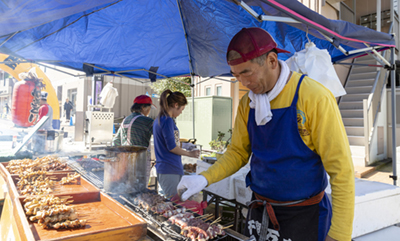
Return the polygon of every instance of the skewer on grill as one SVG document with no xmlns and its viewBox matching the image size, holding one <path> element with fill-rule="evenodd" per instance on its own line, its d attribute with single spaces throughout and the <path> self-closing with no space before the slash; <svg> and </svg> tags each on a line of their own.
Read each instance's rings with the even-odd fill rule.
<svg viewBox="0 0 400 241">
<path fill-rule="evenodd" d="M 210 225 L 215 224 L 213 223 L 217 223 L 221 221 L 221 217 L 218 217 L 217 219 L 213 221 Z"/>
<path fill-rule="evenodd" d="M 197 218 L 202 219 L 210 216 L 214 214 L 206 214 L 196 217 Z"/>
<path fill-rule="evenodd" d="M 221 229 L 227 229 L 233 227 L 235 225 L 231 224 L 233 225 L 226 226 Z"/>
</svg>

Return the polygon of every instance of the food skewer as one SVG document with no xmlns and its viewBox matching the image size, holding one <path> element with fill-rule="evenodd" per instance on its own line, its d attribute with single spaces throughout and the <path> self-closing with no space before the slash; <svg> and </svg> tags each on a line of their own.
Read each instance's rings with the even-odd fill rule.
<svg viewBox="0 0 400 241">
<path fill-rule="evenodd" d="M 210 225 L 215 224 L 213 223 L 217 223 L 221 221 L 221 217 L 218 217 L 217 219 L 213 221 Z"/>
<path fill-rule="evenodd" d="M 233 225 L 226 226 L 221 229 L 227 229 L 233 227 L 235 225 L 231 224 Z"/>
<path fill-rule="evenodd" d="M 206 217 L 208 217 L 214 214 L 206 214 L 196 217 L 197 218 L 202 219 Z"/>
</svg>

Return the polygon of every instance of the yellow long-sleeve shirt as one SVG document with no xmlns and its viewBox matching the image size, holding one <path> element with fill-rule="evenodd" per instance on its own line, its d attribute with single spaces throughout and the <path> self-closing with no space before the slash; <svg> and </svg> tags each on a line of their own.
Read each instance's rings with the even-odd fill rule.
<svg viewBox="0 0 400 241">
<path fill-rule="evenodd" d="M 353 165 L 347 136 L 337 104 L 335 99 L 331 92 L 318 82 L 306 76 L 301 84 L 299 91 L 299 98 L 297 104 L 297 116 L 298 128 L 301 138 L 307 146 L 309 148 L 320 156 L 326 171 L 330 177 L 330 182 L 332 190 L 332 214 L 331 226 L 328 235 L 337 240 L 351 240 L 353 218 L 354 214 L 354 200 L 355 190 Z M 232 135 L 232 141 L 224 155 L 213 165 L 206 171 L 201 173 L 208 181 L 209 185 L 219 181 L 233 174 L 247 163 L 251 153 L 251 148 L 247 126 L 250 107 L 249 106 L 250 100 L 247 93 L 240 101 Z M 292 76 L 282 91 L 276 98 L 271 101 L 271 109 L 276 109 L 289 107 L 293 99 L 301 74 L 293 72 Z"/>
</svg>

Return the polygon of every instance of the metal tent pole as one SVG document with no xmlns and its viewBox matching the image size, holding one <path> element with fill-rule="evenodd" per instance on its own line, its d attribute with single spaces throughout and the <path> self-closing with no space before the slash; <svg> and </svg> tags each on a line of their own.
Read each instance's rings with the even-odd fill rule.
<svg viewBox="0 0 400 241">
<path fill-rule="evenodd" d="M 391 99 L 392 107 L 391 105 L 392 119 L 392 160 L 393 176 L 389 176 L 394 179 L 393 180 L 393 185 L 396 185 L 397 179 L 397 170 L 396 163 L 397 165 L 396 150 L 396 99 L 396 87 L 395 72 L 396 68 L 395 61 L 395 50 L 392 46 L 391 51 L 391 65 L 392 63 L 391 70 L 391 95 L 392 93 Z"/>
<path fill-rule="evenodd" d="M 192 106 L 193 124 L 193 137 L 191 138 L 195 138 L 195 125 L 194 112 L 195 114 L 194 105 L 194 88 L 195 84 L 194 83 L 194 79 L 195 75 L 192 61 L 191 56 L 188 40 L 188 36 L 186 30 L 184 22 L 184 17 L 182 11 L 180 1 L 182 0 L 176 0 L 177 4 L 181 19 L 182 24 L 182 28 L 184 32 L 186 43 L 188 53 L 189 65 L 190 70 L 191 74 L 191 79 L 192 97 Z"/>
<path fill-rule="evenodd" d="M 192 114 L 193 122 L 192 120 L 193 130 L 193 137 L 191 138 L 195 138 L 195 104 L 194 100 L 195 88 L 194 90 L 195 85 L 195 81 L 194 80 L 195 76 L 193 73 L 191 76 L 191 82 L 192 98 Z"/>
</svg>

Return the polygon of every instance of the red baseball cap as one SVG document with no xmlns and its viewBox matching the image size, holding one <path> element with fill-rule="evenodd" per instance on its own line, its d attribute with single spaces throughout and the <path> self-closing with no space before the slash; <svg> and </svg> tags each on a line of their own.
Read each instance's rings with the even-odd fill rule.
<svg viewBox="0 0 400 241">
<path fill-rule="evenodd" d="M 157 107 L 152 103 L 152 99 L 149 96 L 145 95 L 140 95 L 136 97 L 133 102 L 135 105 L 135 103 L 140 104 L 151 104 L 153 109 Z"/>
<path fill-rule="evenodd" d="M 227 60 L 229 51 L 234 50 L 238 52 L 242 57 L 237 59 L 227 61 L 230 66 L 237 65 L 243 63 L 260 56 L 272 50 L 272 49 L 276 49 L 278 53 L 289 53 L 291 52 L 281 49 L 277 48 L 277 44 L 269 33 L 263 29 L 255 27 L 249 28 L 244 28 L 235 35 L 231 40 L 228 47 L 227 54 Z"/>
</svg>

